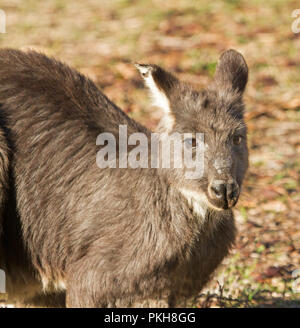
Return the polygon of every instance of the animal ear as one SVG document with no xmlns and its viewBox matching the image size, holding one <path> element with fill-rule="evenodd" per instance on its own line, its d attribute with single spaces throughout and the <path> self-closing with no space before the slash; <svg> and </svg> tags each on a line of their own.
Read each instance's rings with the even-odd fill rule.
<svg viewBox="0 0 300 328">
<path fill-rule="evenodd" d="M 248 79 L 248 67 L 244 58 L 240 53 L 232 49 L 230 49 L 221 54 L 216 70 L 214 81 L 218 88 L 237 91 L 240 93 L 244 92 Z"/>
<path fill-rule="evenodd" d="M 135 65 L 141 74 L 144 80 L 147 87 L 149 88 L 152 100 L 154 105 L 164 110 L 165 115 L 171 114 L 171 109 L 170 102 L 173 92 L 179 84 L 178 79 L 170 73 L 165 71 L 160 66 L 154 65 L 140 64 L 136 63 Z"/>
</svg>

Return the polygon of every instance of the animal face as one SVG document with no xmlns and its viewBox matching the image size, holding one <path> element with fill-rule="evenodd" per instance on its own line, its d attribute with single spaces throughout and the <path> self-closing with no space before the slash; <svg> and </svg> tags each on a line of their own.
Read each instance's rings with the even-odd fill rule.
<svg viewBox="0 0 300 328">
<path fill-rule="evenodd" d="M 205 90 L 197 91 L 192 88 L 158 66 L 136 64 L 149 88 L 155 105 L 163 109 L 164 115 L 159 129 L 170 136 L 176 132 L 181 134 L 190 133 L 191 137 L 182 140 L 183 146 L 196 151 L 199 146 L 195 133 L 202 133 L 204 137 L 203 161 L 204 169 L 201 178 L 188 180 L 183 178 L 187 167 L 174 173 L 173 181 L 182 189 L 205 200 L 207 206 L 220 210 L 228 209 L 234 206 L 238 200 L 244 175 L 248 166 L 247 133 L 246 126 L 243 119 L 244 106 L 242 98 L 248 78 L 248 68 L 243 56 L 234 50 L 230 50 L 223 53 L 220 58 L 213 81 Z"/>
</svg>

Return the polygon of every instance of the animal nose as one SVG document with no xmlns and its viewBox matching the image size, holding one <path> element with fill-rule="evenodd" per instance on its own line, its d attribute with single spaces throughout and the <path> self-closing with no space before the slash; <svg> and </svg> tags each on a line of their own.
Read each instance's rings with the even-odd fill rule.
<svg viewBox="0 0 300 328">
<path fill-rule="evenodd" d="M 228 182 L 215 180 L 210 186 L 210 194 L 212 198 L 219 202 L 223 204 L 223 206 L 228 205 L 226 206 L 230 207 L 234 206 L 237 201 L 239 194 L 239 187 L 237 183 L 235 182 Z"/>
</svg>

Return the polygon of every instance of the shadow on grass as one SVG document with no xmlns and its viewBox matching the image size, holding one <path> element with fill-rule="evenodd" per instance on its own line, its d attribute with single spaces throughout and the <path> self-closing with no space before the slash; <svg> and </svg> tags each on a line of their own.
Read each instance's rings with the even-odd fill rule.
<svg viewBox="0 0 300 328">
<path fill-rule="evenodd" d="M 214 307 L 227 308 L 300 308 L 300 299 L 288 299 L 284 296 L 276 297 L 272 296 L 272 292 L 268 290 L 263 290 L 250 297 L 249 295 L 242 294 L 239 298 L 227 297 L 222 295 L 222 293 L 218 294 L 212 294 L 208 293 L 197 296 L 193 302 L 197 307 L 206 308 Z"/>
</svg>

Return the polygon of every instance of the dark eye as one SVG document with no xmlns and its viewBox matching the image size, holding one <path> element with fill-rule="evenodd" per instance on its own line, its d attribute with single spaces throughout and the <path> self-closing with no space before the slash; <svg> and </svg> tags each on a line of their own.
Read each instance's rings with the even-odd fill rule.
<svg viewBox="0 0 300 328">
<path fill-rule="evenodd" d="M 185 139 L 185 142 L 188 147 L 196 148 L 195 147 L 197 146 L 197 142 L 196 138 L 187 138 L 189 139 Z"/>
<path fill-rule="evenodd" d="M 235 135 L 233 138 L 233 144 L 235 145 L 239 145 L 242 141 L 242 136 L 238 135 Z"/>
</svg>

